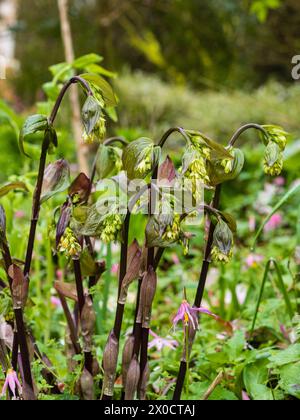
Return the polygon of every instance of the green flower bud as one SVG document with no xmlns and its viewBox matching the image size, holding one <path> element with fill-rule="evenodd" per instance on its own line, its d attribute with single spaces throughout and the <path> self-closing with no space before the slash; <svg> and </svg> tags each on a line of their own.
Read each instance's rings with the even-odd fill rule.
<svg viewBox="0 0 300 420">
<path fill-rule="evenodd" d="M 210 185 L 215 186 L 219 184 L 236 178 L 241 172 L 244 166 L 245 159 L 243 152 L 239 149 L 234 149 L 232 148 L 228 151 L 232 157 L 232 159 L 227 158 L 223 159 L 213 159 L 207 163 L 209 176 L 210 180 Z"/>
<path fill-rule="evenodd" d="M 122 229 L 123 224 L 123 220 L 121 216 L 117 214 L 108 214 L 104 219 L 101 224 L 100 232 L 100 239 L 105 243 L 109 243 L 113 241 L 117 241 L 117 240 Z"/>
<path fill-rule="evenodd" d="M 286 147 L 288 139 L 288 133 L 284 131 L 281 127 L 272 125 L 265 125 L 263 127 L 266 132 L 264 136 L 264 141 L 267 145 L 270 141 L 276 143 L 279 147 L 281 151 L 284 151 Z"/>
<path fill-rule="evenodd" d="M 228 263 L 232 257 L 233 251 L 232 252 L 233 244 L 233 236 L 232 232 L 226 223 L 222 220 L 220 220 L 215 228 L 213 241 L 212 258 L 213 260 L 219 262 Z"/>
<path fill-rule="evenodd" d="M 83 141 L 87 144 L 93 144 L 94 142 L 101 141 L 103 140 L 106 134 L 106 121 L 104 116 L 101 116 L 95 126 L 93 130 L 90 134 L 84 133 L 83 136 Z"/>
<path fill-rule="evenodd" d="M 267 147 L 265 152 L 264 165 L 264 170 L 266 174 L 273 176 L 277 176 L 281 174 L 283 167 L 283 154 L 278 144 L 271 141 L 270 141 Z"/>
</svg>

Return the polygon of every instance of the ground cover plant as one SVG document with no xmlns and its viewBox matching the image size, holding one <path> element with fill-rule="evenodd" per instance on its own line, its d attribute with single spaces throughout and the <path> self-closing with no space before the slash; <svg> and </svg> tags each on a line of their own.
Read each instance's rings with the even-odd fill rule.
<svg viewBox="0 0 300 420">
<path fill-rule="evenodd" d="M 109 118 L 116 119 L 117 96 L 103 76 L 105 70 L 97 65 L 99 58 L 90 54 L 72 64 L 53 67 L 54 80 L 45 86 L 49 101 L 39 106 L 42 113 L 31 116 L 22 125 L 19 137 L 20 152 L 27 157 L 39 157 L 38 174 L 28 172 L 21 176 L 13 176 L 1 188 L 0 240 L 2 257 L 1 280 L 1 319 L 0 354 L 3 373 L 3 398 L 32 400 L 37 399 L 190 399 L 299 399 L 300 346 L 299 341 L 299 210 L 297 205 L 298 183 L 292 184 L 285 192 L 285 180 L 282 176 L 285 149 L 290 138 L 283 128 L 273 125 L 250 123 L 233 130 L 227 145 L 212 140 L 197 127 L 177 127 L 168 129 L 157 142 L 146 137 L 130 141 L 123 137 L 106 138 L 106 125 Z M 97 146 L 89 174 L 75 173 L 62 155 L 59 160 L 51 159 L 60 142 L 56 121 L 66 93 L 72 84 L 78 84 L 83 90 L 82 117 L 85 141 Z M 248 130 L 255 132 L 257 144 L 256 171 L 250 176 L 244 169 L 243 141 Z M 275 233 L 283 226 L 286 232 L 284 256 L 275 251 L 280 242 Z M 8 110 L 2 108 L 3 125 L 9 123 L 16 132 L 18 127 Z M 263 171 L 268 179 L 262 195 L 258 195 L 255 175 L 260 179 Z M 241 197 L 235 190 L 240 183 L 249 184 L 249 195 Z M 167 150 L 173 138 L 184 140 L 181 150 Z M 281 211 L 288 208 L 290 222 L 284 221 Z M 31 206 L 32 213 L 30 227 L 26 216 Z M 237 229 L 236 212 L 242 228 Z"/>
</svg>

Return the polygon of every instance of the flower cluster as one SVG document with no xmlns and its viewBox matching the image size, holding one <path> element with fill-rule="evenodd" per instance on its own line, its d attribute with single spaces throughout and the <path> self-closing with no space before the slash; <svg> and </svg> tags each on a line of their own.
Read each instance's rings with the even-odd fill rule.
<svg viewBox="0 0 300 420">
<path fill-rule="evenodd" d="M 108 243 L 112 241 L 116 241 L 122 228 L 123 222 L 122 218 L 120 215 L 116 214 L 110 214 L 106 216 L 101 225 L 101 231 L 100 238 L 104 243 Z"/>
<path fill-rule="evenodd" d="M 264 136 L 264 140 L 267 146 L 266 148 L 264 162 L 264 170 L 266 174 L 273 176 L 278 176 L 282 172 L 283 166 L 283 153 L 286 147 L 287 143 L 287 134 L 281 127 L 275 126 L 263 126 L 264 130 L 266 131 L 266 135 Z"/>
<path fill-rule="evenodd" d="M 66 253 L 64 254 L 68 257 L 75 258 L 79 256 L 82 250 L 81 246 L 78 241 L 73 232 L 71 228 L 67 228 L 59 243 L 59 252 Z"/>
<path fill-rule="evenodd" d="M 219 220 L 219 221 L 215 229 L 213 243 L 213 247 L 211 256 L 213 260 L 217 262 L 228 263 L 232 257 L 233 253 L 233 235 L 228 225 L 223 220 Z"/>
<path fill-rule="evenodd" d="M 103 140 L 105 136 L 106 132 L 106 121 L 104 116 L 101 116 L 93 129 L 89 135 L 86 131 L 83 134 L 83 141 L 87 144 L 93 144 L 94 142 Z"/>
</svg>

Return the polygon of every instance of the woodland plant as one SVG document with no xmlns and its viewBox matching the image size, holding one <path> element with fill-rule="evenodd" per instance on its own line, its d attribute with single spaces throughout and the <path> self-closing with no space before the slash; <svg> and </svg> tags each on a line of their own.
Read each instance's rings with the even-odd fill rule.
<svg viewBox="0 0 300 420">
<path fill-rule="evenodd" d="M 201 321 L 200 314 L 206 314 L 227 329 L 232 329 L 231 324 L 201 306 L 211 260 L 226 265 L 234 256 L 234 236 L 236 232 L 236 223 L 232 215 L 220 210 L 222 184 L 238 177 L 244 167 L 244 154 L 235 144 L 245 130 L 254 129 L 258 131 L 266 148 L 263 166 L 267 175 L 278 176 L 283 168 L 283 154 L 287 141 L 287 134 L 280 127 L 248 124 L 240 128 L 225 147 L 198 131 L 178 127 L 169 129 L 156 145 L 150 138 L 141 138 L 130 143 L 119 137 L 104 140 L 106 115 L 115 115 L 113 109 L 118 103 L 111 86 L 98 74 L 86 73 L 79 76 L 73 76 L 62 86 L 49 118 L 43 115 L 35 115 L 27 118 L 20 135 L 20 150 L 27 155 L 26 140 L 35 133 L 43 133 L 37 181 L 33 197 L 32 218 L 24 264 L 11 256 L 6 233 L 5 211 L 2 206 L 0 213 L 0 242 L 8 283 L 1 281 L 1 289 L 10 290 L 13 316 L 4 315 L 15 331 L 11 348 L 1 337 L 0 358 L 6 378 L 4 390 L 9 398 L 37 399 L 38 392 L 32 372 L 33 358 L 45 360 L 44 379 L 50 385 L 49 393 L 62 393 L 62 388 L 46 355 L 41 353 L 24 319 L 24 312 L 27 302 L 34 247 L 41 205 L 55 195 L 67 191 L 67 197 L 55 211 L 49 231 L 54 261 L 62 254 L 74 277 L 74 283 L 67 283 L 60 279 L 54 283 L 67 323 L 65 346 L 70 369 L 77 373 L 74 391 L 80 398 L 90 400 L 100 396 L 105 400 L 114 399 L 125 309 L 131 284 L 137 281 L 136 307 L 131 331 L 124 345 L 122 356 L 122 399 L 147 398 L 150 369 L 148 350 L 155 345 L 148 342 L 153 335 L 159 344 L 176 348 L 178 343 L 171 340 L 168 344 L 151 331 L 152 311 L 159 280 L 157 271 L 165 251 L 177 244 L 182 245 L 184 254 L 188 254 L 191 235 L 186 229 L 195 217 L 204 215 L 207 230 L 205 251 L 194 301 L 191 305 L 185 297 L 173 322 L 174 326 L 181 320 L 184 327 L 183 354 L 174 392 L 174 400 L 180 399 L 190 365 L 190 356 Z M 75 83 L 79 84 L 86 96 L 82 111 L 84 130 L 83 137 L 87 143 L 100 143 L 90 175 L 81 173 L 71 182 L 69 164 L 63 159 L 46 166 L 47 156 L 57 147 L 59 139 L 54 126 L 61 103 L 69 87 Z M 97 259 L 95 245 L 99 242 L 107 247 L 116 242 L 121 246 L 115 321 L 104 348 L 102 364 L 98 364 L 95 338 L 96 306 L 94 290 L 105 269 L 105 264 Z M 168 139 L 176 132 L 187 142 L 177 169 L 170 158 L 162 159 L 162 151 Z M 148 221 L 141 246 L 135 239 L 130 245 L 131 214 L 140 211 L 147 215 Z M 59 75 L 51 85 L 51 97 L 57 90 L 57 81 L 71 69 L 61 66 Z M 27 187 L 20 182 L 6 186 L 7 192 Z M 182 206 L 178 191 L 187 198 L 188 205 Z M 98 66 L 92 66 L 94 57 L 87 56 L 93 69 Z M 77 62 L 75 68 L 90 67 Z M 207 198 L 212 196 L 211 204 L 206 204 Z M 105 184 L 116 187 L 104 189 Z M 100 390 L 98 378 L 102 381 Z"/>
</svg>

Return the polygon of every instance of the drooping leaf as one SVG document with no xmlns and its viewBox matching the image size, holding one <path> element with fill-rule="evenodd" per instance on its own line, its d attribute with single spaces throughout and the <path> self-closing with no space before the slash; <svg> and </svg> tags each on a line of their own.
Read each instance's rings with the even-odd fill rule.
<svg viewBox="0 0 300 420">
<path fill-rule="evenodd" d="M 45 131 L 48 127 L 49 125 L 47 117 L 43 115 L 37 114 L 38 115 L 33 115 L 27 118 L 21 130 L 19 138 L 19 146 L 20 150 L 25 156 L 30 157 L 25 153 L 24 142 L 25 138 L 40 131 Z"/>
<path fill-rule="evenodd" d="M 2 197 L 6 195 L 10 192 L 14 190 L 20 190 L 27 191 L 28 193 L 28 189 L 25 183 L 23 182 L 15 181 L 17 182 L 12 182 L 8 184 L 7 184 L 0 188 L 0 197 Z"/>
<path fill-rule="evenodd" d="M 83 107 L 82 112 L 82 116 L 83 122 L 85 129 L 87 135 L 90 135 L 94 129 L 101 115 L 101 107 L 99 103 L 94 97 L 89 95 Z"/>
<path fill-rule="evenodd" d="M 54 287 L 57 291 L 59 293 L 63 296 L 72 300 L 76 302 L 78 302 L 78 297 L 76 288 L 75 284 L 65 283 L 60 281 L 56 281 L 54 284 Z"/>
<path fill-rule="evenodd" d="M 108 82 L 103 78 L 100 75 L 96 74 L 86 73 L 87 74 L 83 74 L 80 76 L 88 82 L 96 86 L 101 92 L 103 96 L 103 98 L 107 107 L 116 107 L 118 103 L 117 99 L 112 88 Z"/>
</svg>

